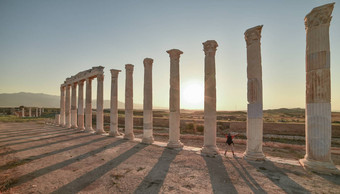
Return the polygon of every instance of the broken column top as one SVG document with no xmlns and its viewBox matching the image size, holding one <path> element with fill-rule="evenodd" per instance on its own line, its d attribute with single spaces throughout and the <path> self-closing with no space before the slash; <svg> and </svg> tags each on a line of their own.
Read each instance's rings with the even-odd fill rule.
<svg viewBox="0 0 340 194">
<path fill-rule="evenodd" d="M 172 49 L 167 51 L 166 51 L 170 56 L 171 57 L 178 57 L 182 54 L 184 53 L 180 50 L 178 49 Z"/>
<path fill-rule="evenodd" d="M 153 60 L 152 58 L 145 58 L 143 61 L 144 67 L 147 66 L 152 66 Z"/>
<path fill-rule="evenodd" d="M 134 65 L 130 64 L 126 64 L 125 67 L 126 71 L 133 71 L 134 69 Z"/>
<path fill-rule="evenodd" d="M 216 41 L 214 40 L 209 40 L 207 41 L 203 43 L 202 43 L 204 47 L 204 51 L 206 54 L 210 52 L 216 52 L 218 45 Z"/>
<path fill-rule="evenodd" d="M 65 80 L 64 85 L 68 85 L 85 79 L 90 78 L 94 78 L 98 76 L 99 75 L 103 75 L 104 73 L 103 69 L 105 68 L 102 66 L 95 66 L 97 67 L 92 67 L 91 69 L 80 72 L 73 76 L 66 78 L 66 82 Z"/>
<path fill-rule="evenodd" d="M 253 27 L 246 30 L 244 34 L 245 35 L 245 39 L 248 47 L 250 45 L 254 42 L 252 41 L 260 40 L 261 38 L 261 34 L 263 25 L 259 25 L 254 27 Z"/>
<path fill-rule="evenodd" d="M 112 77 L 118 77 L 119 72 L 121 72 L 121 70 L 113 69 L 110 70 Z"/>
<path fill-rule="evenodd" d="M 331 16 L 334 6 L 335 3 L 330 3 L 317 7 L 313 8 L 311 12 L 306 15 L 305 20 L 305 26 L 306 30 L 308 28 L 315 27 L 321 25 L 329 25 L 332 18 L 332 16 Z"/>
</svg>

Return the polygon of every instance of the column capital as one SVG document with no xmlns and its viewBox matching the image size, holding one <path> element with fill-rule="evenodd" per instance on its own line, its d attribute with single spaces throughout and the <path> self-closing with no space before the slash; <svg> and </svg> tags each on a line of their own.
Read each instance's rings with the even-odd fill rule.
<svg viewBox="0 0 340 194">
<path fill-rule="evenodd" d="M 126 71 L 129 72 L 133 72 L 134 68 L 134 65 L 130 64 L 126 64 L 125 67 Z"/>
<path fill-rule="evenodd" d="M 97 81 L 103 81 L 104 79 L 104 74 L 98 74 L 97 77 Z"/>
<path fill-rule="evenodd" d="M 121 70 L 113 69 L 110 70 L 112 78 L 117 78 L 119 73 L 120 71 L 121 73 Z"/>
<path fill-rule="evenodd" d="M 79 79 L 78 84 L 82 86 L 83 85 L 84 85 L 85 80 L 80 80 Z"/>
<path fill-rule="evenodd" d="M 183 52 L 181 50 L 177 49 L 173 49 L 166 51 L 169 55 L 171 59 L 175 58 L 175 59 L 179 58 L 182 53 L 183 55 Z"/>
<path fill-rule="evenodd" d="M 313 8 L 311 12 L 306 15 L 304 21 L 305 19 L 305 28 L 306 30 L 309 28 L 316 27 L 322 25 L 329 25 L 332 18 L 332 16 L 331 16 L 334 6 L 335 3 L 330 3 L 317 7 Z"/>
<path fill-rule="evenodd" d="M 143 61 L 144 67 L 151 67 L 153 63 L 153 59 L 149 58 L 145 58 Z"/>
<path fill-rule="evenodd" d="M 259 41 L 261 38 L 261 34 L 263 25 L 260 25 L 253 27 L 246 30 L 245 33 L 244 33 L 247 46 L 249 46 L 255 41 Z"/>
<path fill-rule="evenodd" d="M 202 43 L 204 47 L 204 51 L 207 56 L 208 53 L 212 53 L 215 54 L 216 51 L 218 46 L 217 42 L 214 40 L 209 40 L 207 41 L 203 43 Z"/>
</svg>

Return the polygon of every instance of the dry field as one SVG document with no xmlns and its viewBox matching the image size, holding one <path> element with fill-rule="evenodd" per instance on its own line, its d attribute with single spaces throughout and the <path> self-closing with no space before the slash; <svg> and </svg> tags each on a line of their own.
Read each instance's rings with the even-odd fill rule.
<svg viewBox="0 0 340 194">
<path fill-rule="evenodd" d="M 74 129 L 66 129 L 34 122 L 20 123 L 0 123 L 0 188 L 2 193 L 124 193 L 338 193 L 340 189 L 340 176 L 321 175 L 305 171 L 301 166 L 293 164 L 297 160 L 291 160 L 297 157 L 292 151 L 294 147 L 289 148 L 281 147 L 279 143 L 264 145 L 264 152 L 268 156 L 277 154 L 286 158 L 280 159 L 292 164 L 285 164 L 271 160 L 261 163 L 247 162 L 241 158 L 244 149 L 243 140 L 237 140 L 236 147 L 236 158 L 229 153 L 226 158 L 222 155 L 212 158 L 203 156 L 194 151 L 168 149 L 155 145 L 147 145 L 141 144 L 137 141 L 127 141 L 120 138 L 114 138 L 101 135 L 82 133 Z M 186 145 L 200 147 L 202 143 L 202 137 L 193 135 L 183 135 L 181 139 Z M 154 136 L 156 140 L 167 142 L 167 136 L 162 133 Z M 224 147 L 223 138 L 218 138 L 218 144 L 222 153 Z M 141 130 L 136 130 L 136 137 L 140 137 Z"/>
</svg>

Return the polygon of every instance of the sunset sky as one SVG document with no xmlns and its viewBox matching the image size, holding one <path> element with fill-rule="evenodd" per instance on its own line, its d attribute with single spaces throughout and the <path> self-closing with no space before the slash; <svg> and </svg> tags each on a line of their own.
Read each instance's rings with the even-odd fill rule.
<svg viewBox="0 0 340 194">
<path fill-rule="evenodd" d="M 121 1 L 105 0 L 96 1 L 90 0 L 0 0 L 0 93 L 32 92 L 60 95 L 59 86 L 66 78 L 86 69 L 100 65 L 105 67 L 104 99 L 110 99 L 111 69 L 122 69 L 119 78 L 119 101 L 124 102 L 125 80 L 125 64 L 135 64 L 134 79 L 134 103 L 143 104 L 143 59 L 147 57 L 154 59 L 153 72 L 153 99 L 154 107 L 168 107 L 169 99 L 170 60 L 166 50 L 174 48 L 184 51 L 180 61 L 181 87 L 181 109 L 203 109 L 204 61 L 203 43 L 207 40 L 216 40 L 219 45 L 216 52 L 217 110 L 246 110 L 247 101 L 246 48 L 244 33 L 247 29 L 259 25 L 264 25 L 262 32 L 262 56 L 264 109 L 305 107 L 305 33 L 304 18 L 313 8 L 327 3 L 336 2 L 330 27 L 332 98 L 332 109 L 340 112 L 340 1 L 316 0 L 293 0 L 289 1 L 275 0 L 260 1 L 182 0 L 161 1 L 157 0 L 132 1 L 128 0 Z M 93 83 L 93 98 L 96 98 L 96 79 Z"/>
</svg>

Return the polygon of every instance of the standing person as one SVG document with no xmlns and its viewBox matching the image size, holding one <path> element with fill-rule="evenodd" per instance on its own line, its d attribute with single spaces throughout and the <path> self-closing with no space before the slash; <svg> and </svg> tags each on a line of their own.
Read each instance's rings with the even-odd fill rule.
<svg viewBox="0 0 340 194">
<path fill-rule="evenodd" d="M 226 136 L 227 140 L 226 141 L 227 146 L 224 154 L 226 157 L 226 154 L 229 146 L 230 148 L 231 146 L 231 150 L 232 152 L 234 157 L 234 144 L 233 139 L 236 135 L 237 136 L 237 134 L 235 135 L 231 135 L 229 132 Z"/>
</svg>

